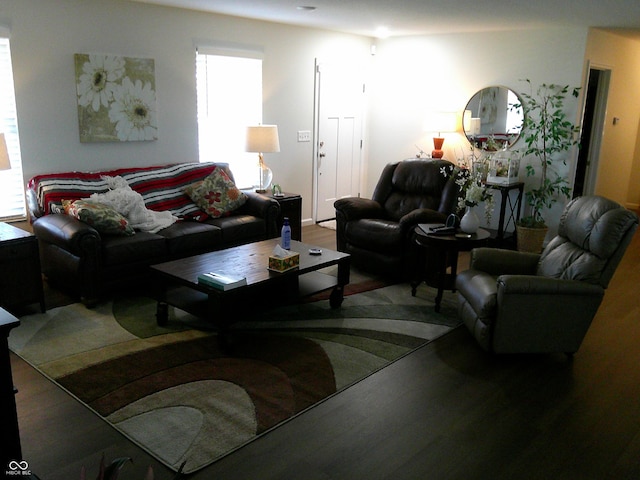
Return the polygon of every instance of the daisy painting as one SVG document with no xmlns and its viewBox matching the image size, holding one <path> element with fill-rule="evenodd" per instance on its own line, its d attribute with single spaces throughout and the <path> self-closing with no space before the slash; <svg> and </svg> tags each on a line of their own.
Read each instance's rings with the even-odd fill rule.
<svg viewBox="0 0 640 480">
<path fill-rule="evenodd" d="M 76 83 L 80 137 L 81 142 L 134 141 L 157 140 L 157 126 L 154 59 L 133 58 L 109 55 L 75 54 Z"/>
</svg>

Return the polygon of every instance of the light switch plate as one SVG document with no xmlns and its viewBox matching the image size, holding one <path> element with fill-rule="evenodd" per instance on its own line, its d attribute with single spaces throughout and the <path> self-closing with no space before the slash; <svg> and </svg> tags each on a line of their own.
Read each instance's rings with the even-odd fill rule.
<svg viewBox="0 0 640 480">
<path fill-rule="evenodd" d="M 310 142 L 311 140 L 311 132 L 307 130 L 303 131 L 298 131 L 298 142 Z"/>
</svg>

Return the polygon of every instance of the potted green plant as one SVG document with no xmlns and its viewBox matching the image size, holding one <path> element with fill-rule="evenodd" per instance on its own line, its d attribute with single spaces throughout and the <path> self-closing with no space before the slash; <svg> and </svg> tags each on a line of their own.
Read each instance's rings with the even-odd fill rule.
<svg viewBox="0 0 640 480">
<path fill-rule="evenodd" d="M 566 165 L 567 156 L 565 152 L 578 143 L 577 135 L 579 128 L 568 119 L 565 110 L 565 102 L 568 96 L 578 97 L 580 88 L 542 83 L 535 91 L 528 78 L 529 92 L 521 93 L 525 115 L 523 125 L 523 137 L 525 146 L 522 152 L 523 156 L 532 156 L 535 160 L 526 166 L 526 177 L 537 177 L 532 186 L 525 193 L 526 202 L 529 207 L 529 213 L 520 219 L 516 227 L 518 250 L 540 253 L 548 228 L 542 213 L 554 205 L 560 197 L 570 198 L 571 189 L 567 178 L 558 172 L 558 161 Z M 533 234 L 533 239 L 529 238 Z"/>
</svg>

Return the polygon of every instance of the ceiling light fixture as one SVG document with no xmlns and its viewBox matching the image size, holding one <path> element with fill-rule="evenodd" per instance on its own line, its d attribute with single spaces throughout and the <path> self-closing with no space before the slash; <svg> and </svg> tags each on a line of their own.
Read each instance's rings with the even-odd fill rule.
<svg viewBox="0 0 640 480">
<path fill-rule="evenodd" d="M 376 37 L 382 39 L 388 38 L 390 34 L 388 27 L 382 26 L 381 26 L 376 29 L 375 34 Z"/>
<path fill-rule="evenodd" d="M 298 6 L 296 7 L 298 10 L 307 11 L 312 11 L 316 10 L 316 7 L 312 6 Z"/>
</svg>

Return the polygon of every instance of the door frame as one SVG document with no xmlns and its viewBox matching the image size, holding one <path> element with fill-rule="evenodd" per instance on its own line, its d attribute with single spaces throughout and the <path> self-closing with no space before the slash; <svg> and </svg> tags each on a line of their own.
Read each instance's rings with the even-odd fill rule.
<svg viewBox="0 0 640 480">
<path fill-rule="evenodd" d="M 320 72 L 322 64 L 341 63 L 345 63 L 339 61 L 323 60 L 319 58 L 315 58 L 314 67 L 314 110 L 312 148 L 313 163 L 312 182 L 312 220 L 314 224 L 318 222 L 318 193 L 319 176 L 318 173 L 319 165 L 320 141 L 319 136 L 320 120 L 319 115 L 321 114 L 320 107 Z M 362 190 L 364 176 L 363 171 L 364 144 L 366 121 L 365 123 L 366 111 L 366 92 L 363 91 L 363 97 L 361 105 L 360 120 L 361 140 L 358 172 L 359 172 L 357 197 Z M 363 78 L 363 82 L 367 79 Z"/>
<path fill-rule="evenodd" d="M 584 84 L 585 92 L 583 99 L 583 105 L 582 130 L 587 122 L 590 126 L 590 134 L 588 139 L 583 139 L 588 144 L 584 147 L 580 145 L 580 149 L 587 148 L 586 158 L 582 160 L 580 153 L 577 158 L 574 173 L 574 187 L 579 166 L 577 162 L 584 161 L 586 163 L 581 195 L 591 195 L 595 193 L 597 182 L 599 163 L 603 137 L 606 123 L 606 114 L 612 71 L 611 67 L 603 65 L 593 64 L 588 61 L 586 71 L 586 76 Z M 595 93 L 593 113 L 589 117 L 585 117 L 588 113 L 586 110 L 589 92 L 589 82 L 593 71 L 597 71 L 599 75 Z"/>
</svg>

